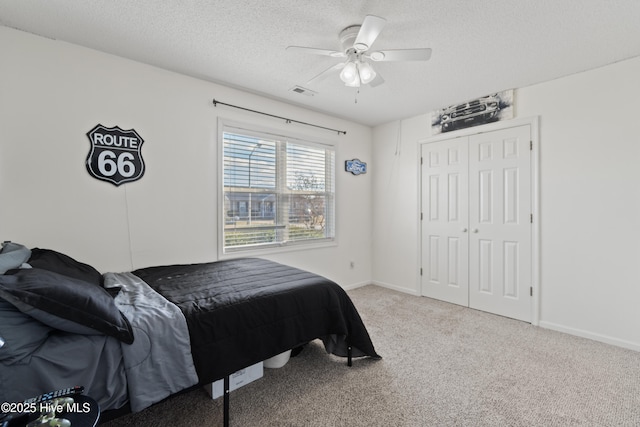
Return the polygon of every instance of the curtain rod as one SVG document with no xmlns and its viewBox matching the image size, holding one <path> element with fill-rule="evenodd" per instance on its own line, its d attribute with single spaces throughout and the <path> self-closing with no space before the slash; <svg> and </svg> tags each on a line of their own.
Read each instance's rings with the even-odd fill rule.
<svg viewBox="0 0 640 427">
<path fill-rule="evenodd" d="M 323 129 L 339 133 L 338 135 L 342 134 L 346 135 L 346 131 L 343 131 L 321 126 L 313 124 L 295 120 L 258 111 L 238 106 L 218 101 L 215 99 L 212 100 L 215 107 L 219 104 L 243 110 L 276 118 L 280 119 L 285 120 L 286 123 L 296 123 Z"/>
</svg>

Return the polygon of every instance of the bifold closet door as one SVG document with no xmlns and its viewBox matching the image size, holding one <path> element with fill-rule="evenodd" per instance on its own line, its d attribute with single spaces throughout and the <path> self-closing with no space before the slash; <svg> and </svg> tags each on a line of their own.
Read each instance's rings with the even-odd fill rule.
<svg viewBox="0 0 640 427">
<path fill-rule="evenodd" d="M 531 299 L 530 292 L 532 271 L 531 232 L 531 202 L 530 125 L 516 127 L 429 143 L 421 145 L 422 165 L 421 184 L 422 233 L 421 237 L 422 269 L 421 291 L 422 295 L 525 321 L 531 321 Z"/>
</svg>

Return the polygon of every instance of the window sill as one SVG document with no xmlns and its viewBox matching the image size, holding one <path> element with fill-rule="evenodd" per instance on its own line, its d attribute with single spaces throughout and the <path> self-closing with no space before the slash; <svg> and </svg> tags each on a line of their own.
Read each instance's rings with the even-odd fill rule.
<svg viewBox="0 0 640 427">
<path fill-rule="evenodd" d="M 335 238 L 313 243 L 295 243 L 286 245 L 282 245 L 256 248 L 255 249 L 243 248 L 244 249 L 219 250 L 219 260 L 243 257 L 257 257 L 266 255 L 296 251 L 311 250 L 332 247 L 337 247 L 337 242 Z"/>
</svg>

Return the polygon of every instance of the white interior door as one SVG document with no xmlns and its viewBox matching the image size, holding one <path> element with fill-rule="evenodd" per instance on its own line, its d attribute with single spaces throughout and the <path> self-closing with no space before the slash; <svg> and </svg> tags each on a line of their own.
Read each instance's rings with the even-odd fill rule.
<svg viewBox="0 0 640 427">
<path fill-rule="evenodd" d="M 423 174 L 422 179 L 422 209 L 423 221 L 422 248 L 423 266 L 422 295 L 462 305 L 468 306 L 469 297 L 468 286 L 468 172 L 468 138 L 458 138 L 430 144 L 423 144 L 422 149 Z"/>
<path fill-rule="evenodd" d="M 422 295 L 526 321 L 531 321 L 532 251 L 531 198 L 531 125 L 520 126 L 429 143 L 421 146 L 422 164 L 421 185 L 422 237 Z"/>
<path fill-rule="evenodd" d="M 469 136 L 469 171 L 470 181 L 469 196 L 470 242 L 469 246 L 470 270 L 469 303 L 470 307 L 521 320 L 531 321 L 531 272 L 532 249 L 531 198 L 530 127 L 527 125 Z"/>
</svg>

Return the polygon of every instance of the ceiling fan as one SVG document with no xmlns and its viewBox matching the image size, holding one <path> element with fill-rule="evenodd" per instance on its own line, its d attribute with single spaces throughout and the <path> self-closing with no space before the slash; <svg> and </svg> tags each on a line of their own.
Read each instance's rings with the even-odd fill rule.
<svg viewBox="0 0 640 427">
<path fill-rule="evenodd" d="M 385 19 L 374 15 L 367 15 L 361 25 L 353 25 L 342 30 L 339 35 L 339 39 L 342 45 L 342 51 L 296 46 L 287 46 L 287 50 L 296 51 L 339 58 L 346 58 L 345 62 L 335 64 L 309 80 L 307 85 L 324 79 L 331 74 L 340 70 L 340 77 L 346 86 L 357 87 L 368 84 L 373 87 L 384 83 L 384 79 L 376 72 L 367 60 L 375 62 L 390 61 L 427 61 L 431 55 L 431 48 L 400 49 L 377 51 L 370 51 L 371 47 L 387 22 Z"/>
</svg>

